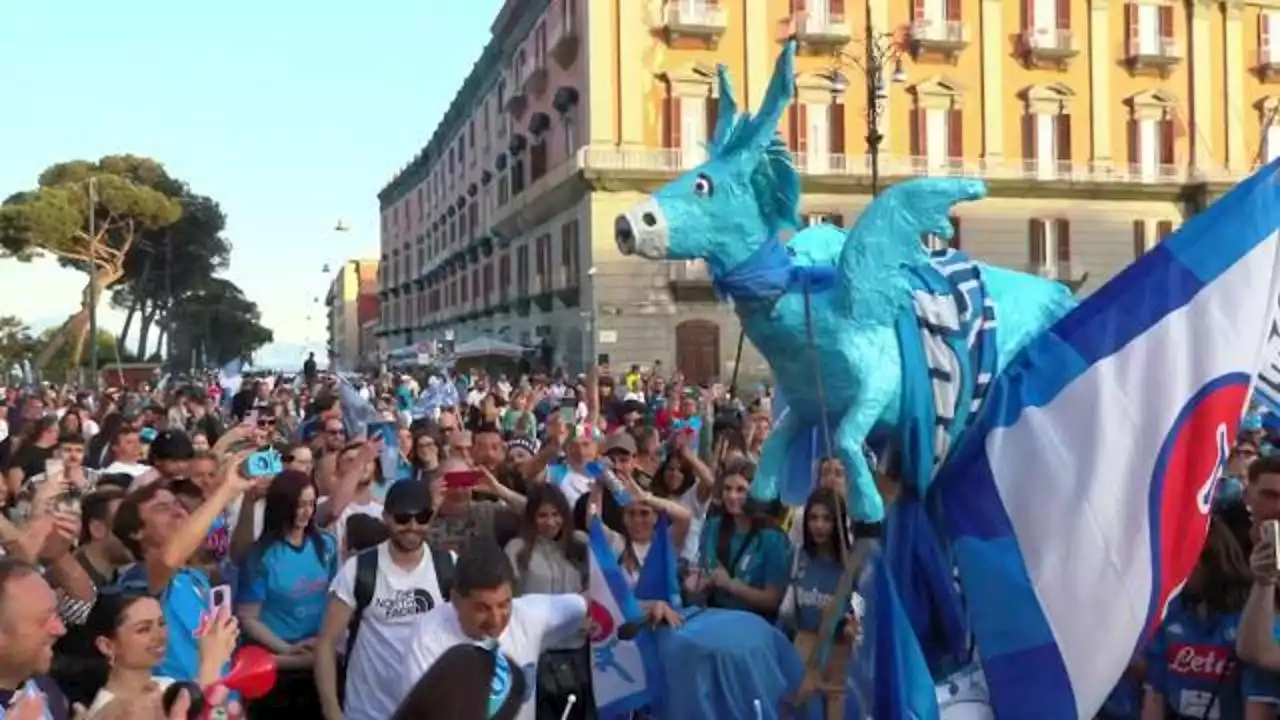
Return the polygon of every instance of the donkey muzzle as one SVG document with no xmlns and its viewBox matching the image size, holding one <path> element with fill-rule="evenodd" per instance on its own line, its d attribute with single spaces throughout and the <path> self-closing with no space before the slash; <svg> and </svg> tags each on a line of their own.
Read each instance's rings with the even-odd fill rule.
<svg viewBox="0 0 1280 720">
<path fill-rule="evenodd" d="M 625 256 L 637 255 L 648 260 L 661 260 L 667 257 L 669 230 L 665 217 L 659 205 L 651 199 L 638 204 L 626 212 L 618 216 L 615 221 L 615 241 L 621 254 Z"/>
</svg>

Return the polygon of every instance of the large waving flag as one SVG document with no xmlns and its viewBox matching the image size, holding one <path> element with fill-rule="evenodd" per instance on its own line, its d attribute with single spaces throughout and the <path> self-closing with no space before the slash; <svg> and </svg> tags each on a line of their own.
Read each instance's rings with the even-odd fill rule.
<svg viewBox="0 0 1280 720">
<path fill-rule="evenodd" d="M 1259 371 L 1276 362 L 1277 347 L 1266 344 L 1275 329 L 1280 278 L 1280 189 L 1275 162 L 1238 186 L 1107 284 L 1021 352 L 992 384 L 986 407 L 939 475 L 942 502 L 996 718 L 1092 718 L 1136 651 L 1145 643 L 1197 561 L 1207 531 L 1211 497 Z"/>
<path fill-rule="evenodd" d="M 601 520 L 598 516 L 592 518 L 589 527 L 589 568 L 588 589 L 590 625 L 592 684 L 600 720 L 627 718 L 632 713 L 648 705 L 654 700 L 650 678 L 659 671 L 649 630 L 641 630 L 639 635 L 625 639 L 619 637 L 619 628 L 642 620 L 641 610 L 611 549 Z"/>
<path fill-rule="evenodd" d="M 369 424 L 381 422 L 381 418 L 372 404 L 360 395 L 353 385 L 343 376 L 338 375 L 339 403 L 344 425 L 351 436 L 366 436 Z"/>
<path fill-rule="evenodd" d="M 933 676 L 913 630 L 911 621 L 901 603 L 891 573 L 883 555 L 877 555 L 867 560 L 868 568 L 863 574 L 859 583 L 859 595 L 867 600 L 862 619 L 862 640 L 858 646 L 857 661 L 850 662 L 849 673 L 855 685 L 859 717 L 872 717 L 878 720 L 938 720 L 940 714 Z M 861 711 L 864 706 L 870 709 L 869 714 Z"/>
<path fill-rule="evenodd" d="M 220 399 L 223 409 L 230 412 L 232 399 L 240 390 L 243 380 L 243 360 L 235 359 L 218 369 L 218 384 L 221 391 Z"/>
</svg>

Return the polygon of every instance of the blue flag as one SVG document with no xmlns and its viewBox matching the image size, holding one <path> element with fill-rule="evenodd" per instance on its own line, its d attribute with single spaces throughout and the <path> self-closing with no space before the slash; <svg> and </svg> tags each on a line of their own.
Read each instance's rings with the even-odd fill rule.
<svg viewBox="0 0 1280 720">
<path fill-rule="evenodd" d="M 649 629 L 643 629 L 631 639 L 621 639 L 618 632 L 623 625 L 642 621 L 642 611 L 610 546 L 602 521 L 597 516 L 592 518 L 588 529 L 589 569 L 588 587 L 592 678 L 594 695 L 600 720 L 620 720 L 652 703 L 655 689 L 651 679 L 659 673 L 656 650 Z"/>
<path fill-rule="evenodd" d="M 661 513 L 654 529 L 653 539 L 648 553 L 641 567 L 634 590 L 635 596 L 641 600 L 661 600 L 676 608 L 681 607 L 681 594 L 677 574 L 677 553 L 669 531 L 670 523 L 668 517 Z"/>
<path fill-rule="evenodd" d="M 338 376 L 340 406 L 344 425 L 351 436 L 367 436 L 369 424 L 382 421 L 380 417 L 371 403 L 362 397 L 350 382 L 341 376 Z"/>
</svg>

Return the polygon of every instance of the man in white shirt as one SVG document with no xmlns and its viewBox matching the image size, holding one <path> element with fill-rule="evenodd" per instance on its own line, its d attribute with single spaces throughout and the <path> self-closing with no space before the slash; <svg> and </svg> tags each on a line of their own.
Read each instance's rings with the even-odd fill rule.
<svg viewBox="0 0 1280 720">
<path fill-rule="evenodd" d="M 525 677 L 526 695 L 517 720 L 536 720 L 537 659 L 545 651 L 559 646 L 586 625 L 587 601 L 582 595 L 526 595 L 513 599 L 514 572 L 507 557 L 495 543 L 476 541 L 467 547 L 457 565 L 452 603 L 423 617 L 408 649 L 408 657 L 399 661 L 406 664 L 401 696 L 406 694 L 445 651 L 458 644 L 497 642 L 498 649 L 511 658 Z"/>
<path fill-rule="evenodd" d="M 102 470 L 102 474 L 127 474 L 136 478 L 153 470 L 150 466 L 142 463 L 142 444 L 138 430 L 132 426 L 127 424 L 121 426 L 110 446 L 113 462 Z"/>
<path fill-rule="evenodd" d="M 387 495 L 383 518 L 390 528 L 390 540 L 347 560 L 332 584 L 326 616 L 315 649 L 316 686 L 322 702 L 325 720 L 384 720 L 392 715 L 403 696 L 398 668 L 403 661 L 404 650 L 417 634 L 421 617 L 446 604 L 453 575 L 452 558 L 446 553 L 431 549 L 425 544 L 426 528 L 432 514 L 432 502 L 426 482 L 401 482 L 392 486 Z M 339 640 L 348 629 L 354 634 L 347 657 L 345 706 L 339 706 L 336 661 Z"/>
</svg>

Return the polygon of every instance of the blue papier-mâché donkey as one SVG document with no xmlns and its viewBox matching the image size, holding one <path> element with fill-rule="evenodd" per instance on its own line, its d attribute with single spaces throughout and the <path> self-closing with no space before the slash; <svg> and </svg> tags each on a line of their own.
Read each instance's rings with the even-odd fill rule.
<svg viewBox="0 0 1280 720">
<path fill-rule="evenodd" d="M 751 492 L 758 499 L 776 499 L 790 444 L 799 432 L 824 425 L 830 432 L 830 444 L 847 469 L 849 511 L 858 524 L 880 524 L 886 511 L 862 448 L 871 436 L 896 438 L 919 410 L 906 400 L 913 391 L 933 396 L 929 366 L 914 374 L 903 369 L 906 354 L 920 355 L 921 300 L 932 284 L 948 302 L 971 286 L 982 291 L 949 307 L 985 324 L 988 364 L 963 362 L 970 375 L 968 395 L 1006 365 L 1017 350 L 1075 306 L 1071 292 L 1059 282 L 963 259 L 961 276 L 925 249 L 921 238 L 930 234 L 949 240 L 954 233 L 949 214 L 956 203 L 984 198 L 986 183 L 970 178 L 920 178 L 897 183 L 874 199 L 848 231 L 832 225 L 799 228 L 800 178 L 791 155 L 777 133 L 778 123 L 794 94 L 794 41 L 786 43 L 757 114 L 739 112 L 725 67 L 719 67 L 719 115 L 706 162 L 686 172 L 616 219 L 615 238 L 621 253 L 656 261 L 704 259 L 720 293 L 733 299 L 746 335 L 767 360 L 788 407 L 763 447 Z M 934 421 L 954 421 L 955 413 L 937 412 Z M 959 332 L 973 340 L 972 321 Z M 779 234 L 799 230 L 784 245 Z M 928 463 L 930 473 L 943 455 L 934 455 Z"/>
</svg>

